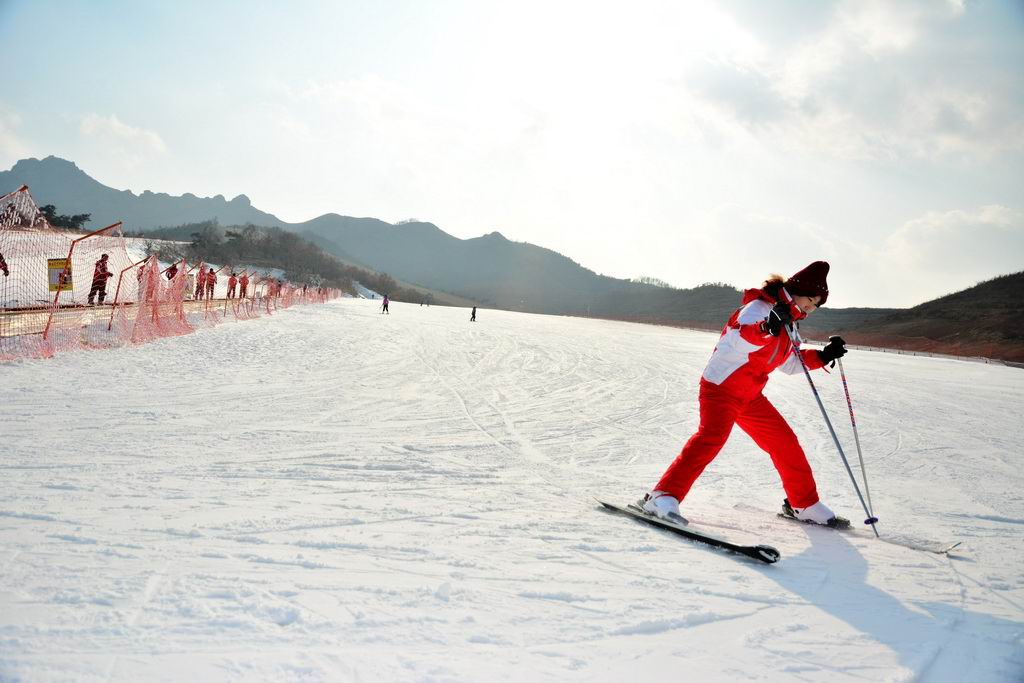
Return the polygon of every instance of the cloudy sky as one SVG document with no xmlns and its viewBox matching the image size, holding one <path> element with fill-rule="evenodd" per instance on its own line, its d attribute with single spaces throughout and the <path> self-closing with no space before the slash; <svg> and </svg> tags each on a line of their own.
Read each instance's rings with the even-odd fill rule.
<svg viewBox="0 0 1024 683">
<path fill-rule="evenodd" d="M 719 2 L 408 0 L 312 2 L 135 2 L 0 0 L 0 167 L 7 169 L 20 158 L 55 155 L 72 160 L 97 180 L 119 189 L 250 197 L 255 206 L 294 223 L 328 212 L 398 221 L 416 217 L 464 239 L 491 232 L 554 249 L 600 273 L 621 277 L 655 276 L 683 288 L 714 280 L 754 286 L 769 272 L 791 273 L 814 259 L 832 262 L 830 305 L 909 306 L 1024 267 L 1024 3 L 1019 0 L 856 2 L 736 0 Z"/>
</svg>

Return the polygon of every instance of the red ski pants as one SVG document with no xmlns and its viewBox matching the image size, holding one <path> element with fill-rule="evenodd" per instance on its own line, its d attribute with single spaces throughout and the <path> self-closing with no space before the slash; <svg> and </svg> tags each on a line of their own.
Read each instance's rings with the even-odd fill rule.
<svg viewBox="0 0 1024 683">
<path fill-rule="evenodd" d="M 724 446 L 735 424 L 749 435 L 758 446 L 768 453 L 781 478 L 783 486 L 791 505 L 798 508 L 811 506 L 819 500 L 811 468 L 795 434 L 781 415 L 760 391 L 752 398 L 738 397 L 709 382 L 702 380 L 699 394 L 700 420 L 698 430 L 688 441 L 656 486 L 654 490 L 663 491 L 682 501 L 697 478 Z"/>
</svg>

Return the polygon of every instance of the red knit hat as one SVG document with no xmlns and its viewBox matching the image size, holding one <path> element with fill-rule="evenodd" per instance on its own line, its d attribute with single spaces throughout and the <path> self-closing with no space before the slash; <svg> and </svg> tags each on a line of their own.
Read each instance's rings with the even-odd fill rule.
<svg viewBox="0 0 1024 683">
<path fill-rule="evenodd" d="M 793 296 L 820 296 L 819 306 L 824 305 L 828 297 L 829 291 L 825 280 L 830 268 L 829 264 L 824 261 L 815 261 L 789 278 L 785 284 L 786 291 Z"/>
</svg>

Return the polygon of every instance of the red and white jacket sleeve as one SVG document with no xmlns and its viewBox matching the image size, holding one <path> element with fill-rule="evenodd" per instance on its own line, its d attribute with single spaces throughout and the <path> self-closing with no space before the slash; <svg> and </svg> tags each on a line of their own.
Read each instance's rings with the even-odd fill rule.
<svg viewBox="0 0 1024 683">
<path fill-rule="evenodd" d="M 804 362 L 809 370 L 816 370 L 825 367 L 816 349 L 801 349 L 799 352 L 802 357 Z M 786 360 L 777 368 L 787 374 L 798 374 L 802 372 L 802 368 L 796 353 L 790 353 Z"/>
</svg>

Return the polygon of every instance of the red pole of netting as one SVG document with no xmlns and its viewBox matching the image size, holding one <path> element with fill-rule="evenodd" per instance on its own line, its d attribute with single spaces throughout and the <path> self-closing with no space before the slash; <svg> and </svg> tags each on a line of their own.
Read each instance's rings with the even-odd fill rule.
<svg viewBox="0 0 1024 683">
<path fill-rule="evenodd" d="M 176 298 L 174 304 L 175 310 L 178 320 L 178 326 L 190 330 L 185 313 L 185 308 L 184 304 L 188 297 L 191 286 L 189 278 L 190 269 L 183 257 L 180 262 L 173 263 L 160 273 L 169 281 L 169 287 L 173 288 Z"/>
<path fill-rule="evenodd" d="M 134 344 L 144 343 L 158 338 L 186 334 L 193 330 L 187 322 L 184 312 L 185 291 L 188 286 L 187 270 L 183 260 L 179 269 L 175 263 L 162 271 L 155 259 L 146 264 L 140 284 L 140 295 L 134 318 L 130 323 L 129 341 Z"/>
<path fill-rule="evenodd" d="M 93 264 L 93 271 L 88 290 L 87 304 L 92 305 L 98 300 L 99 305 L 104 304 L 107 282 L 112 275 L 112 268 L 122 267 L 129 260 L 121 231 L 122 222 L 118 222 L 72 240 L 68 249 L 65 263 L 57 278 L 55 292 L 48 319 L 43 332 L 43 340 L 47 339 L 56 314 L 60 311 L 60 300 L 62 292 L 69 291 L 65 306 L 81 306 L 80 298 L 83 287 L 75 285 L 73 263 L 76 249 L 80 244 L 78 259 L 81 267 L 78 272 L 83 272 L 91 259 L 99 252 L 100 256 Z"/>
<path fill-rule="evenodd" d="M 209 268 L 205 262 L 201 261 L 189 271 L 192 275 L 192 280 L 189 284 L 189 293 L 191 300 L 191 304 L 186 307 L 189 313 L 194 313 L 203 307 L 203 305 L 195 303 L 204 301 L 206 293 L 206 274 Z M 201 326 L 201 321 L 193 315 L 192 319 L 197 326 Z"/>
<path fill-rule="evenodd" d="M 42 333 L 46 323 L 49 303 L 47 261 L 66 254 L 69 241 L 65 234 L 50 225 L 32 197 L 27 186 L 24 185 L 0 198 L 0 360 L 24 357 L 47 357 L 53 354 L 53 348 L 43 340 Z"/>
<path fill-rule="evenodd" d="M 94 232 L 88 239 L 82 233 L 55 229 L 39 209 L 26 186 L 0 197 L 0 358 L 50 357 L 55 351 L 79 347 L 83 339 L 83 325 L 92 322 L 95 313 L 83 305 L 92 283 L 84 274 L 95 265 L 87 260 L 93 255 L 92 246 L 97 245 L 108 254 L 109 269 L 119 269 L 130 263 L 119 224 Z M 81 274 L 77 282 L 72 277 L 75 272 Z"/>
<path fill-rule="evenodd" d="M 265 276 L 257 282 L 254 300 L 254 302 L 261 315 L 265 311 L 268 315 L 271 314 L 270 305 L 270 285 L 267 284 L 271 280 Z"/>
<path fill-rule="evenodd" d="M 124 275 L 127 271 L 141 264 L 145 264 L 149 259 L 154 257 L 147 257 L 129 265 L 120 271 L 108 323 L 107 330 L 111 331 L 115 312 L 119 303 L 124 304 L 124 300 L 120 299 Z M 138 272 L 137 283 L 141 290 L 141 282 L 145 266 L 141 265 Z M 129 298 L 129 300 L 134 300 L 134 298 Z"/>
<path fill-rule="evenodd" d="M 248 319 L 252 317 L 251 313 L 251 309 L 247 298 L 249 281 L 247 269 L 243 269 L 237 277 L 237 283 L 236 298 L 233 299 L 233 306 L 235 313 L 237 319 Z"/>
<path fill-rule="evenodd" d="M 262 297 L 261 292 L 261 285 L 258 276 L 258 272 L 254 272 L 249 275 L 252 287 L 250 295 L 247 302 L 247 307 L 251 317 L 258 317 L 262 316 L 261 301 Z"/>
<path fill-rule="evenodd" d="M 230 272 L 229 278 L 221 278 L 225 280 L 225 289 L 224 304 L 222 310 L 222 315 L 226 320 L 229 300 L 234 298 L 234 290 L 237 286 L 237 276 L 232 265 L 232 267 L 223 267 Z M 232 311 L 235 317 L 237 321 L 237 312 L 233 306 Z"/>
<path fill-rule="evenodd" d="M 207 291 L 207 298 L 204 307 L 204 317 L 209 317 L 214 323 L 218 323 L 222 321 L 223 316 L 212 308 L 210 304 L 214 302 L 216 297 L 216 289 L 219 282 L 222 278 L 216 276 L 223 271 L 227 266 L 223 265 L 210 273 L 207 273 L 207 279 L 206 283 Z M 210 270 L 213 270 L 211 265 Z"/>
</svg>

